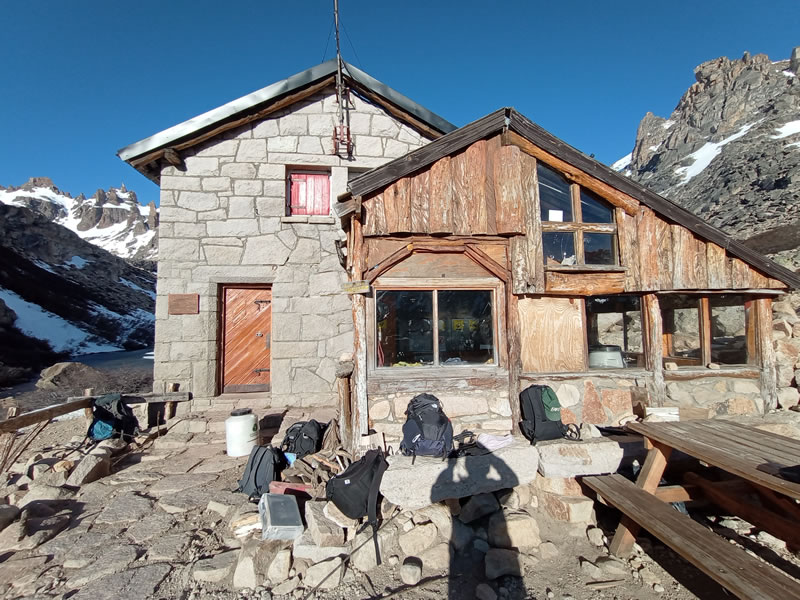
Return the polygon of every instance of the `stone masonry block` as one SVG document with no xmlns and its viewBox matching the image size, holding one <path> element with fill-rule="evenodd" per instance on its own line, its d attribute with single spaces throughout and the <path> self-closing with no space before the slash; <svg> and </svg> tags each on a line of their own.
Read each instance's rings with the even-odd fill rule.
<svg viewBox="0 0 800 600">
<path fill-rule="evenodd" d="M 242 259 L 242 264 L 261 264 L 284 265 L 291 251 L 275 236 L 271 235 L 266 236 L 250 237 L 247 241 L 244 255 Z"/>
<path fill-rule="evenodd" d="M 262 194 L 263 184 L 260 180 L 255 179 L 253 180 L 238 180 L 234 181 L 234 194 L 241 196 L 259 196 Z"/>
<path fill-rule="evenodd" d="M 196 240 L 182 239 L 159 239 L 159 247 L 160 253 L 164 256 L 169 256 L 174 260 L 198 261 L 199 255 L 199 242 Z"/>
<path fill-rule="evenodd" d="M 537 495 L 539 499 L 539 506 L 545 510 L 553 519 L 571 523 L 585 523 L 593 521 L 594 503 L 592 499 L 581 496 L 561 496 L 540 491 Z"/>
<path fill-rule="evenodd" d="M 355 149 L 358 156 L 362 156 L 383 157 L 383 147 L 381 139 L 376 137 L 358 135 L 353 137 L 355 138 Z"/>
<path fill-rule="evenodd" d="M 178 238 L 192 238 L 194 239 L 205 238 L 206 232 L 206 223 L 187 223 L 179 222 L 172 224 L 173 237 Z M 158 232 L 162 239 L 169 237 L 163 234 L 163 230 Z"/>
<path fill-rule="evenodd" d="M 334 115 L 330 114 L 314 114 L 312 115 L 308 115 L 308 133 L 313 136 L 324 137 L 330 138 L 334 123 Z"/>
<path fill-rule="evenodd" d="M 291 114 L 280 118 L 278 123 L 281 136 L 296 135 L 306 135 L 308 132 L 308 124 L 307 117 L 304 115 Z"/>
<path fill-rule="evenodd" d="M 279 180 L 285 183 L 286 175 L 286 166 L 282 164 L 263 163 L 258 166 L 258 178 L 264 180 Z"/>
<path fill-rule="evenodd" d="M 197 222 L 197 211 L 162 205 L 160 208 L 160 215 L 161 223 L 174 222 Z"/>
<path fill-rule="evenodd" d="M 289 136 L 283 135 L 282 136 L 270 138 L 267 141 L 268 151 L 271 153 L 294 153 L 297 151 L 298 137 L 294 135 Z M 271 158 L 270 162 L 285 162 L 277 160 Z"/>
<path fill-rule="evenodd" d="M 230 177 L 204 177 L 202 180 L 202 187 L 204 191 L 229 191 L 231 188 L 231 182 Z"/>
<path fill-rule="evenodd" d="M 201 190 L 201 177 L 179 176 L 161 176 L 161 188 L 164 190 L 199 191 Z"/>
<path fill-rule="evenodd" d="M 218 158 L 212 157 L 207 157 L 191 156 L 185 158 L 186 172 L 190 173 L 193 175 L 219 175 L 219 162 Z"/>
<path fill-rule="evenodd" d="M 618 443 L 600 438 L 578 442 L 559 441 L 543 442 L 537 445 L 539 452 L 539 472 L 546 477 L 574 477 L 582 475 L 613 473 L 617 471 L 622 461 L 624 452 L 622 446 Z"/>
<path fill-rule="evenodd" d="M 227 219 L 229 220 L 215 222 L 211 221 L 207 223 L 208 235 L 213 236 L 225 237 L 230 236 L 237 237 L 258 235 L 258 223 L 251 219 Z"/>
<path fill-rule="evenodd" d="M 300 136 L 298 142 L 298 152 L 310 154 L 321 153 L 323 152 L 323 142 L 320 138 L 312 136 Z M 330 145 L 330 140 L 324 140 Z"/>
<path fill-rule="evenodd" d="M 204 211 L 213 210 L 219 207 L 219 199 L 216 193 L 210 192 L 202 192 L 184 191 L 179 194 L 177 202 L 178 206 L 184 208 L 199 211 Z"/>
<path fill-rule="evenodd" d="M 230 177 L 240 179 L 251 179 L 255 178 L 257 173 L 256 166 L 250 163 L 229 163 L 221 166 L 220 173 L 221 176 Z"/>
<path fill-rule="evenodd" d="M 265 139 L 246 139 L 240 141 L 238 151 L 236 157 L 236 162 L 258 162 L 266 160 L 267 156 L 267 143 Z"/>
<path fill-rule="evenodd" d="M 229 199 L 228 214 L 229 218 L 252 218 L 255 216 L 255 212 L 254 208 L 255 204 L 253 197 L 244 197 L 234 196 Z"/>
<path fill-rule="evenodd" d="M 296 314 L 287 314 L 273 314 L 272 333 L 273 341 L 296 341 L 300 339 L 301 335 L 301 316 Z"/>
<path fill-rule="evenodd" d="M 399 132 L 399 127 L 396 121 L 390 117 L 383 115 L 376 115 L 372 117 L 371 128 L 371 133 L 373 136 L 395 138 Z"/>
<path fill-rule="evenodd" d="M 414 510 L 445 499 L 465 497 L 523 485 L 535 480 L 537 476 L 538 454 L 536 447 L 531 447 L 525 440 L 517 440 L 513 444 L 488 455 L 463 457 L 446 461 L 437 458 L 417 457 L 415 464 L 411 466 L 411 458 L 399 454 L 388 458 L 390 465 L 383 477 L 380 488 L 381 493 L 390 501 L 406 509 Z"/>
<path fill-rule="evenodd" d="M 196 156 L 203 157 L 212 157 L 233 156 L 236 154 L 238 147 L 238 140 L 215 140 L 196 152 Z"/>
<path fill-rule="evenodd" d="M 243 253 L 244 249 L 239 247 L 207 245 L 202 248 L 208 265 L 224 265 L 239 264 Z"/>
</svg>

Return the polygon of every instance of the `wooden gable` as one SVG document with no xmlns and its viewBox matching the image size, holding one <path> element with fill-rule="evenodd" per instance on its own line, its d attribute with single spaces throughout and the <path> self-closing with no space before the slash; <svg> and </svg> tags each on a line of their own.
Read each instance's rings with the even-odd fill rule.
<svg viewBox="0 0 800 600">
<path fill-rule="evenodd" d="M 688 228 L 661 215 L 632 196 L 571 165 L 514 132 L 505 132 L 472 143 L 453 154 L 441 157 L 422 169 L 399 178 L 362 199 L 362 235 L 368 238 L 407 236 L 458 236 L 502 238 L 508 240 L 512 292 L 516 294 L 550 294 L 575 296 L 632 292 L 683 290 L 743 290 L 787 289 L 785 282 L 769 276 L 726 251 L 722 246 L 702 238 Z M 537 175 L 537 160 L 559 172 L 568 180 L 594 193 L 614 207 L 619 265 L 611 267 L 597 265 L 545 268 L 542 250 L 542 226 L 540 218 Z"/>
</svg>

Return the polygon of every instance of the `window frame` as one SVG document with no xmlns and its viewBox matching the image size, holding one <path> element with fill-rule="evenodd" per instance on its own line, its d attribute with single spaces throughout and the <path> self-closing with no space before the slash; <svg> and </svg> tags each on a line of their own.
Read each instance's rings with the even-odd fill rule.
<svg viewBox="0 0 800 600">
<path fill-rule="evenodd" d="M 495 372 L 501 368 L 506 358 L 501 346 L 505 340 L 505 333 L 501 328 L 505 322 L 505 314 L 500 301 L 503 297 L 503 283 L 491 278 L 458 281 L 458 282 L 430 278 L 409 280 L 405 278 L 380 278 L 373 284 L 367 312 L 368 320 L 368 367 L 373 374 L 380 375 L 399 372 L 416 373 L 420 374 L 450 370 L 476 369 Z M 380 291 L 491 291 L 493 339 L 493 364 L 478 364 L 446 365 L 439 364 L 438 329 L 438 307 L 437 296 L 434 292 L 432 297 L 433 309 L 432 320 L 436 325 L 432 327 L 434 364 L 403 367 L 377 366 L 377 293 Z"/>
<path fill-rule="evenodd" d="M 643 307 L 642 293 L 620 293 L 618 294 L 600 294 L 592 296 L 586 296 L 584 299 L 584 321 L 585 325 L 584 340 L 586 352 L 586 372 L 604 372 L 608 371 L 623 372 L 629 372 L 636 369 L 643 369 L 647 370 L 645 365 L 647 353 L 647 341 L 644 329 L 644 321 L 645 317 Z M 641 348 L 640 352 L 635 354 L 641 354 L 641 365 L 617 367 L 591 367 L 589 364 L 589 355 L 591 352 L 590 335 L 592 326 L 590 316 L 589 305 L 589 301 L 594 298 L 614 298 L 617 297 L 626 297 L 637 298 L 639 305 L 638 311 L 640 322 L 641 336 L 639 340 Z M 621 348 L 623 360 L 626 361 L 626 353 L 630 353 L 624 346 Z M 623 324 L 623 338 L 627 340 L 627 334 L 624 329 Z M 599 312 L 595 312 L 591 314 L 604 314 Z M 622 314 L 627 314 L 632 311 L 627 311 Z"/>
<path fill-rule="evenodd" d="M 539 162 L 541 166 L 554 172 L 569 183 L 571 205 L 573 221 L 568 222 L 548 221 L 541 219 L 541 229 L 542 236 L 547 233 L 572 233 L 574 237 L 575 253 L 575 265 L 547 264 L 547 257 L 543 256 L 546 270 L 558 270 L 567 267 L 577 267 L 595 269 L 607 268 L 611 270 L 620 267 L 617 218 L 615 205 L 588 189 L 570 180 L 560 171 L 543 162 Z M 612 234 L 612 251 L 614 262 L 610 264 L 585 263 L 584 233 L 593 233 Z M 608 205 L 611 209 L 612 223 L 583 223 L 581 196 L 582 189 L 588 195 L 596 198 Z M 537 174 L 537 200 L 540 196 L 539 183 Z M 544 254 L 544 241 L 542 246 Z M 541 207 L 539 213 L 541 218 Z"/>
<path fill-rule="evenodd" d="M 287 168 L 286 177 L 285 217 L 330 217 L 332 208 L 331 197 L 331 174 L 329 170 L 301 168 Z M 292 207 L 292 175 L 306 175 L 325 176 L 328 183 L 328 209 L 327 213 L 316 213 L 312 212 L 298 213 L 293 212 Z"/>
</svg>

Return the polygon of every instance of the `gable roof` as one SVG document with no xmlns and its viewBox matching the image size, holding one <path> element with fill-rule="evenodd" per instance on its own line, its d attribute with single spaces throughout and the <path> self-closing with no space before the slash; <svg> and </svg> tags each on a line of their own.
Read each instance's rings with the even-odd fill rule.
<svg viewBox="0 0 800 600">
<path fill-rule="evenodd" d="M 160 158 L 167 147 L 182 150 L 224 131 L 262 117 L 275 110 L 282 108 L 318 91 L 334 82 L 337 69 L 337 59 L 332 59 L 213 109 L 125 147 L 116 152 L 118 156 L 158 184 L 158 173 L 147 167 L 151 162 Z M 385 108 L 394 116 L 434 138 L 454 130 L 456 126 L 361 70 L 343 61 L 342 70 L 345 79 L 354 90 Z"/>
<path fill-rule="evenodd" d="M 518 134 L 548 153 L 638 201 L 659 215 L 690 230 L 701 238 L 719 245 L 729 253 L 770 276 L 782 281 L 792 288 L 800 288 L 800 276 L 789 269 L 778 264 L 734 239 L 676 203 L 652 191 L 615 171 L 562 141 L 531 121 L 511 107 L 505 107 L 456 130 L 406 155 L 365 173 L 349 182 L 348 188 L 352 196 L 363 196 L 370 194 L 447 156 L 458 152 L 477 141 L 507 131 Z"/>
</svg>

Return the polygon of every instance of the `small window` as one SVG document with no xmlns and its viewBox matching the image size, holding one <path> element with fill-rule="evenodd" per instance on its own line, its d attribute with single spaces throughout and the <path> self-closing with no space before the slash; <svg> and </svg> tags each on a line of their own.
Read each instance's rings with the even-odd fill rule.
<svg viewBox="0 0 800 600">
<path fill-rule="evenodd" d="M 592 193 L 576 184 L 571 184 L 560 174 L 539 162 L 537 168 L 539 196 L 543 236 L 543 252 L 545 264 L 549 266 L 596 265 L 617 265 L 616 225 L 614 219 L 614 210 L 611 205 Z"/>
<path fill-rule="evenodd" d="M 617 296 L 591 297 L 586 300 L 588 351 L 588 363 L 590 369 L 599 369 L 637 367 L 644 367 L 643 341 L 640 297 L 619 295 Z"/>
<path fill-rule="evenodd" d="M 733 365 L 743 365 L 748 363 L 748 359 L 746 335 L 746 317 L 743 297 L 731 295 L 710 296 L 711 344 L 710 353 L 712 362 L 720 364 Z"/>
<path fill-rule="evenodd" d="M 495 333 L 491 290 L 377 290 L 376 295 L 376 363 L 378 367 L 403 367 L 481 365 L 496 365 L 495 348 Z"/>
<path fill-rule="evenodd" d="M 319 215 L 328 216 L 330 212 L 330 178 L 328 173 L 316 172 L 290 172 L 288 178 L 288 199 L 287 216 L 306 215 Z"/>
<path fill-rule="evenodd" d="M 660 297 L 660 303 L 662 316 L 663 344 L 664 363 L 671 362 L 675 363 L 679 366 L 697 366 L 703 364 L 701 349 L 700 329 L 700 298 L 686 295 L 670 295 Z"/>
</svg>

